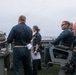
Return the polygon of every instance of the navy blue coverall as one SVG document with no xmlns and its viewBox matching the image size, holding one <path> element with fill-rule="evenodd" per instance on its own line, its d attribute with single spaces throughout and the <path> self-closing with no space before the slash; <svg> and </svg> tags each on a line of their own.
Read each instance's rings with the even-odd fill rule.
<svg viewBox="0 0 76 75">
<path fill-rule="evenodd" d="M 72 47 L 71 46 L 74 40 L 74 36 L 71 30 L 72 29 L 65 29 L 57 38 L 57 39 L 51 44 L 56 45 L 60 44 L 68 47 Z M 50 44 L 46 49 L 45 60 L 45 64 L 46 64 L 51 61 L 50 54 L 49 55 L 49 50 Z"/>
<path fill-rule="evenodd" d="M 30 49 L 29 51 L 27 47 L 25 47 L 28 43 L 29 44 L 32 38 L 32 31 L 30 27 L 28 26 L 23 22 L 19 23 L 18 25 L 14 26 L 10 32 L 8 37 L 7 40 L 8 43 L 12 43 L 14 40 L 14 46 L 24 46 L 24 47 L 14 47 L 13 50 L 13 63 L 14 75 L 22 75 L 21 70 L 23 64 L 24 70 L 24 74 L 27 75 L 32 75 L 32 69 L 31 65 L 32 67 L 31 62 L 31 56 Z"/>
<path fill-rule="evenodd" d="M 37 44 L 40 46 L 41 44 L 41 38 L 42 38 L 39 32 L 38 32 L 34 34 L 33 37 L 33 42 L 34 50 L 34 52 Z M 40 71 L 41 67 L 41 59 L 36 59 L 34 60 L 33 61 L 33 75 L 37 75 L 37 70 L 39 69 Z M 36 51 L 40 52 L 40 48 Z"/>
<path fill-rule="evenodd" d="M 75 65 L 76 67 L 76 35 L 74 38 L 73 48 L 74 47 L 72 54 L 72 58 L 71 59 Z M 76 75 L 76 70 L 75 73 L 72 75 Z M 75 51 L 74 52 L 74 50 L 75 50 Z"/>
</svg>

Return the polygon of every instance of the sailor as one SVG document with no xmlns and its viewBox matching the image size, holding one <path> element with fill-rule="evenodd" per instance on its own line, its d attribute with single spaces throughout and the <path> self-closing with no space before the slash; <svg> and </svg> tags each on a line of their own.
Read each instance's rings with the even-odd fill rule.
<svg viewBox="0 0 76 75">
<path fill-rule="evenodd" d="M 74 63 L 76 69 L 76 23 L 74 23 L 73 26 L 73 31 L 72 29 L 74 36 L 74 41 L 73 46 L 74 48 L 73 49 L 71 61 Z M 76 75 L 76 70 L 75 72 L 71 75 Z M 73 68 L 74 68 L 74 67 L 73 66 Z"/>
<path fill-rule="evenodd" d="M 33 31 L 35 34 L 33 36 L 33 43 L 34 51 L 34 55 L 37 55 L 38 52 L 40 52 L 41 39 L 42 38 L 40 32 L 39 34 L 40 28 L 39 30 L 38 26 L 34 25 L 36 26 L 33 26 Z M 41 59 L 37 59 L 33 60 L 33 75 L 37 75 L 37 70 L 40 69 L 41 69 Z M 39 68 L 38 69 L 38 67 L 39 67 Z"/>
<path fill-rule="evenodd" d="M 54 46 L 57 45 L 61 45 L 68 48 L 71 48 L 71 44 L 72 45 L 74 40 L 74 36 L 71 30 L 72 29 L 69 29 L 70 22 L 68 21 L 63 21 L 61 25 L 62 30 L 63 30 L 59 36 L 57 37 L 55 41 L 50 44 L 53 44 Z M 51 61 L 49 53 L 49 45 L 47 49 L 46 49 L 45 62 L 46 64 Z"/>
<path fill-rule="evenodd" d="M 18 20 L 18 24 L 11 29 L 13 30 L 11 30 L 7 39 L 8 44 L 9 43 L 12 43 L 14 41 L 13 56 L 13 63 L 14 75 L 22 75 L 21 70 L 23 64 L 24 71 L 24 74 L 27 75 L 32 75 L 31 59 L 31 57 L 30 49 L 28 49 L 27 45 L 29 44 L 32 38 L 32 31 L 30 27 L 25 24 L 26 20 L 26 17 L 23 15 L 21 15 Z"/>
<path fill-rule="evenodd" d="M 73 23 L 71 21 L 69 27 L 72 31 L 73 27 Z"/>
</svg>

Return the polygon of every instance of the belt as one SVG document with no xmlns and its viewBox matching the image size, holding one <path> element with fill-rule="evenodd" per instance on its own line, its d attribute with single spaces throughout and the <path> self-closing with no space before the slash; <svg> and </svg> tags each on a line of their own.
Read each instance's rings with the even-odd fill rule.
<svg viewBox="0 0 76 75">
<path fill-rule="evenodd" d="M 76 50 L 73 50 L 73 52 L 76 52 Z"/>
<path fill-rule="evenodd" d="M 28 47 L 25 45 L 26 46 L 17 45 L 13 47 L 23 48 L 21 47 Z"/>
</svg>

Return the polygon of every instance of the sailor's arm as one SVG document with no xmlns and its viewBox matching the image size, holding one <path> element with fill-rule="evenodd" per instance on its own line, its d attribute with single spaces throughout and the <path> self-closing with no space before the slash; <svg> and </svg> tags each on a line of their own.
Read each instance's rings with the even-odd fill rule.
<svg viewBox="0 0 76 75">
<path fill-rule="evenodd" d="M 12 43 L 15 35 L 15 28 L 13 27 L 10 32 L 8 36 L 7 41 L 8 43 Z"/>
<path fill-rule="evenodd" d="M 67 38 L 69 33 L 68 31 L 63 31 L 53 43 L 54 45 L 58 45 L 62 39 L 63 40 L 65 38 Z"/>
<path fill-rule="evenodd" d="M 37 53 L 40 45 L 40 37 L 38 36 L 36 36 L 36 45 L 35 52 L 33 53 Z"/>
</svg>

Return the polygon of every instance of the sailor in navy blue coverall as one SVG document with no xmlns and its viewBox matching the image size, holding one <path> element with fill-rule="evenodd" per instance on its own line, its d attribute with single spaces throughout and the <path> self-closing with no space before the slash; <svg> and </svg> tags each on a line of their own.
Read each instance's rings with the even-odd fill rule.
<svg viewBox="0 0 76 75">
<path fill-rule="evenodd" d="M 73 48 L 72 56 L 71 60 L 75 65 L 75 72 L 71 75 L 76 75 L 76 23 L 73 24 L 73 28 L 72 32 L 74 33 L 74 37 Z"/>
<path fill-rule="evenodd" d="M 42 40 L 41 34 L 39 32 L 40 28 L 39 30 L 38 26 L 33 26 L 33 32 L 35 32 L 35 34 L 33 36 L 33 44 L 34 50 L 33 50 L 35 55 L 38 53 L 36 52 L 40 52 L 41 38 Z M 37 75 L 37 70 L 41 70 L 41 59 L 36 59 L 34 60 L 33 61 L 33 75 Z"/>
<path fill-rule="evenodd" d="M 60 44 L 66 46 L 70 48 L 74 40 L 74 36 L 71 30 L 70 28 L 69 30 L 69 25 L 71 24 L 67 21 L 63 21 L 61 26 L 63 31 L 57 38 L 54 42 L 51 43 L 54 45 L 59 45 Z M 51 61 L 50 55 L 49 52 L 49 45 L 46 49 L 45 62 L 46 64 Z"/>
<path fill-rule="evenodd" d="M 21 70 L 23 64 L 24 71 L 24 74 L 27 75 L 32 75 L 31 59 L 31 55 L 30 50 L 29 51 L 26 45 L 29 44 L 32 38 L 32 31 L 30 27 L 25 24 L 26 18 L 26 17 L 22 15 L 19 17 L 18 24 L 15 26 L 14 26 L 10 32 L 8 37 L 7 40 L 8 43 L 12 43 L 14 41 L 13 56 L 13 63 L 14 75 L 22 75 Z"/>
</svg>

